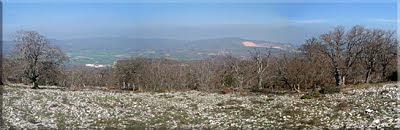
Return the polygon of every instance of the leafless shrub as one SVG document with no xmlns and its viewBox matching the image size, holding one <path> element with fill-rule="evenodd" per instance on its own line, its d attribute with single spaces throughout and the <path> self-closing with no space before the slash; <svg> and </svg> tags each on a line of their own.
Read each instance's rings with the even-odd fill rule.
<svg viewBox="0 0 400 130">
<path fill-rule="evenodd" d="M 50 45 L 47 39 L 36 32 L 28 31 L 18 33 L 16 40 L 17 45 L 13 57 L 4 60 L 4 80 L 11 82 L 22 82 L 33 83 L 35 89 L 40 84 L 50 84 L 70 87 L 76 89 L 86 88 L 90 86 L 100 86 L 115 89 L 141 91 L 156 91 L 160 92 L 182 90 L 190 90 L 213 91 L 226 93 L 240 91 L 265 91 L 282 89 L 300 92 L 311 90 L 315 91 L 321 88 L 351 84 L 375 82 L 382 82 L 394 77 L 389 75 L 396 71 L 397 63 L 397 40 L 393 31 L 387 31 L 379 29 L 369 29 L 362 26 L 355 26 L 347 30 L 342 27 L 337 27 L 327 33 L 306 40 L 297 52 L 288 52 L 278 55 L 271 55 L 271 48 L 256 48 L 250 51 L 248 59 L 241 59 L 231 56 L 217 56 L 202 60 L 190 61 L 181 61 L 165 59 L 133 58 L 118 60 L 113 67 L 99 68 L 91 68 L 80 66 L 70 66 L 66 69 L 61 65 L 66 59 L 65 54 L 59 49 Z"/>
</svg>

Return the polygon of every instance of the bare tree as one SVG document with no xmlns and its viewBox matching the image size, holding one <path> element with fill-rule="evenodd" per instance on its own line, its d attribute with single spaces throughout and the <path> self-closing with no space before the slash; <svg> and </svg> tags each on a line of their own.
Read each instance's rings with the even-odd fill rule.
<svg viewBox="0 0 400 130">
<path fill-rule="evenodd" d="M 264 51 L 263 51 L 260 49 L 254 48 L 254 51 L 250 51 L 251 59 L 255 62 L 256 70 L 257 86 L 258 88 L 256 89 L 259 89 L 263 87 L 263 80 L 265 73 L 269 66 L 269 61 L 271 53 L 271 49 L 267 49 Z"/>
<path fill-rule="evenodd" d="M 23 76 L 29 80 L 33 85 L 33 89 L 39 88 L 38 83 L 39 79 L 43 77 L 45 74 L 55 70 L 58 67 L 63 64 L 63 62 L 67 60 L 67 56 L 58 48 L 51 45 L 48 39 L 37 32 L 33 31 L 20 31 L 16 33 L 14 41 L 16 44 L 15 49 L 13 55 L 16 60 L 22 65 L 23 72 Z"/>
<path fill-rule="evenodd" d="M 362 44 L 365 40 L 365 31 L 364 27 L 360 26 L 355 26 L 346 33 L 345 28 L 339 26 L 332 31 L 326 34 L 321 35 L 320 38 L 322 42 L 326 47 L 326 48 L 323 52 L 330 60 L 331 67 L 334 73 L 335 83 L 337 86 L 341 85 L 345 85 L 346 81 L 346 77 L 347 77 L 351 69 L 350 69 L 359 58 L 362 51 Z"/>
<path fill-rule="evenodd" d="M 378 55 L 377 57 L 378 61 L 378 63 L 377 63 L 380 67 L 381 76 L 381 80 L 384 80 L 386 77 L 387 70 L 389 65 L 394 64 L 394 69 L 399 69 L 395 66 L 398 66 L 398 58 L 396 58 L 397 56 L 398 42 L 394 31 L 387 31 L 385 34 L 381 51 Z"/>
<path fill-rule="evenodd" d="M 372 73 L 375 71 L 375 67 L 378 61 L 378 57 L 380 52 L 381 54 L 384 50 L 385 51 L 383 47 L 384 43 L 384 38 L 385 32 L 382 30 L 376 29 L 372 29 L 374 30 L 368 30 L 367 33 L 368 36 L 365 43 L 363 44 L 364 46 L 363 52 L 361 56 L 363 65 L 364 65 L 365 69 L 364 83 L 369 83 L 371 74 Z"/>
</svg>

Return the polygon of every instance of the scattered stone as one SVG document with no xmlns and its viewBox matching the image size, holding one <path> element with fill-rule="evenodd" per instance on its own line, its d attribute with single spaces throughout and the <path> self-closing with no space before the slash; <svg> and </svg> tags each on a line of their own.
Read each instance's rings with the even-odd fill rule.
<svg viewBox="0 0 400 130">
<path fill-rule="evenodd" d="M 273 128 L 271 129 L 298 128 L 320 129 L 359 128 L 369 127 L 374 128 L 381 128 L 390 127 L 399 128 L 397 116 L 399 112 L 397 94 L 400 90 L 396 85 L 386 85 L 384 86 L 342 91 L 337 93 L 327 94 L 320 98 L 314 98 L 300 99 L 304 95 L 298 94 L 266 95 L 259 95 L 249 94 L 244 96 L 239 94 L 231 93 L 222 94 L 194 91 L 166 93 L 152 93 L 108 92 L 101 90 L 91 90 L 71 91 L 56 87 L 45 87 L 41 89 L 33 90 L 29 88 L 5 86 L 3 96 L 3 116 L 6 127 L 37 129 L 77 128 L 86 129 L 124 128 L 128 129 L 162 128 L 186 128 L 190 129 L 205 128 L 214 128 L 225 129 L 238 127 L 244 129 Z M 337 110 L 342 107 L 346 107 L 341 111 Z"/>
</svg>

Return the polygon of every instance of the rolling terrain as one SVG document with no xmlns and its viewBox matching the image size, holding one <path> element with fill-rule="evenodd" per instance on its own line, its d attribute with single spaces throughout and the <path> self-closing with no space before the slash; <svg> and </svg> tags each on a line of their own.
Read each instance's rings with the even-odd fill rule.
<svg viewBox="0 0 400 130">
<path fill-rule="evenodd" d="M 99 64 L 112 65 L 114 61 L 124 58 L 134 57 L 165 58 L 179 60 L 197 60 L 219 55 L 231 55 L 243 58 L 248 56 L 248 51 L 254 48 L 272 48 L 272 52 L 276 54 L 277 53 L 288 51 L 296 51 L 296 46 L 290 44 L 255 40 L 251 40 L 239 38 L 218 38 L 214 39 L 190 40 L 156 39 L 158 38 L 147 39 L 118 37 L 112 37 L 108 38 L 89 38 L 73 39 L 59 40 L 51 39 L 50 41 L 64 50 L 70 58 L 69 64 Z M 13 46 L 11 41 L 4 41 L 4 48 L 5 52 L 9 52 Z"/>
</svg>

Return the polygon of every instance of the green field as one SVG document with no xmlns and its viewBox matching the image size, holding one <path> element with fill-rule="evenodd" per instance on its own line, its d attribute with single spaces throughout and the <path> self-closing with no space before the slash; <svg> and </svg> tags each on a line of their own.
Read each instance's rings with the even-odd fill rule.
<svg viewBox="0 0 400 130">
<path fill-rule="evenodd" d="M 75 50 L 73 51 L 68 51 L 66 52 L 69 58 L 69 62 L 67 63 L 76 64 L 112 64 L 115 60 L 123 58 L 127 58 L 132 55 L 134 55 L 127 52 L 115 50 Z"/>
<path fill-rule="evenodd" d="M 112 65 L 116 60 L 121 59 L 133 57 L 137 57 L 158 58 L 165 58 L 179 60 L 193 60 L 200 59 L 204 58 L 208 56 L 207 53 L 198 54 L 194 52 L 186 51 L 175 51 L 171 52 L 159 51 L 151 51 L 123 50 L 102 50 L 86 49 L 82 49 L 80 50 L 67 50 L 66 52 L 69 58 L 68 64 L 99 64 Z"/>
</svg>

